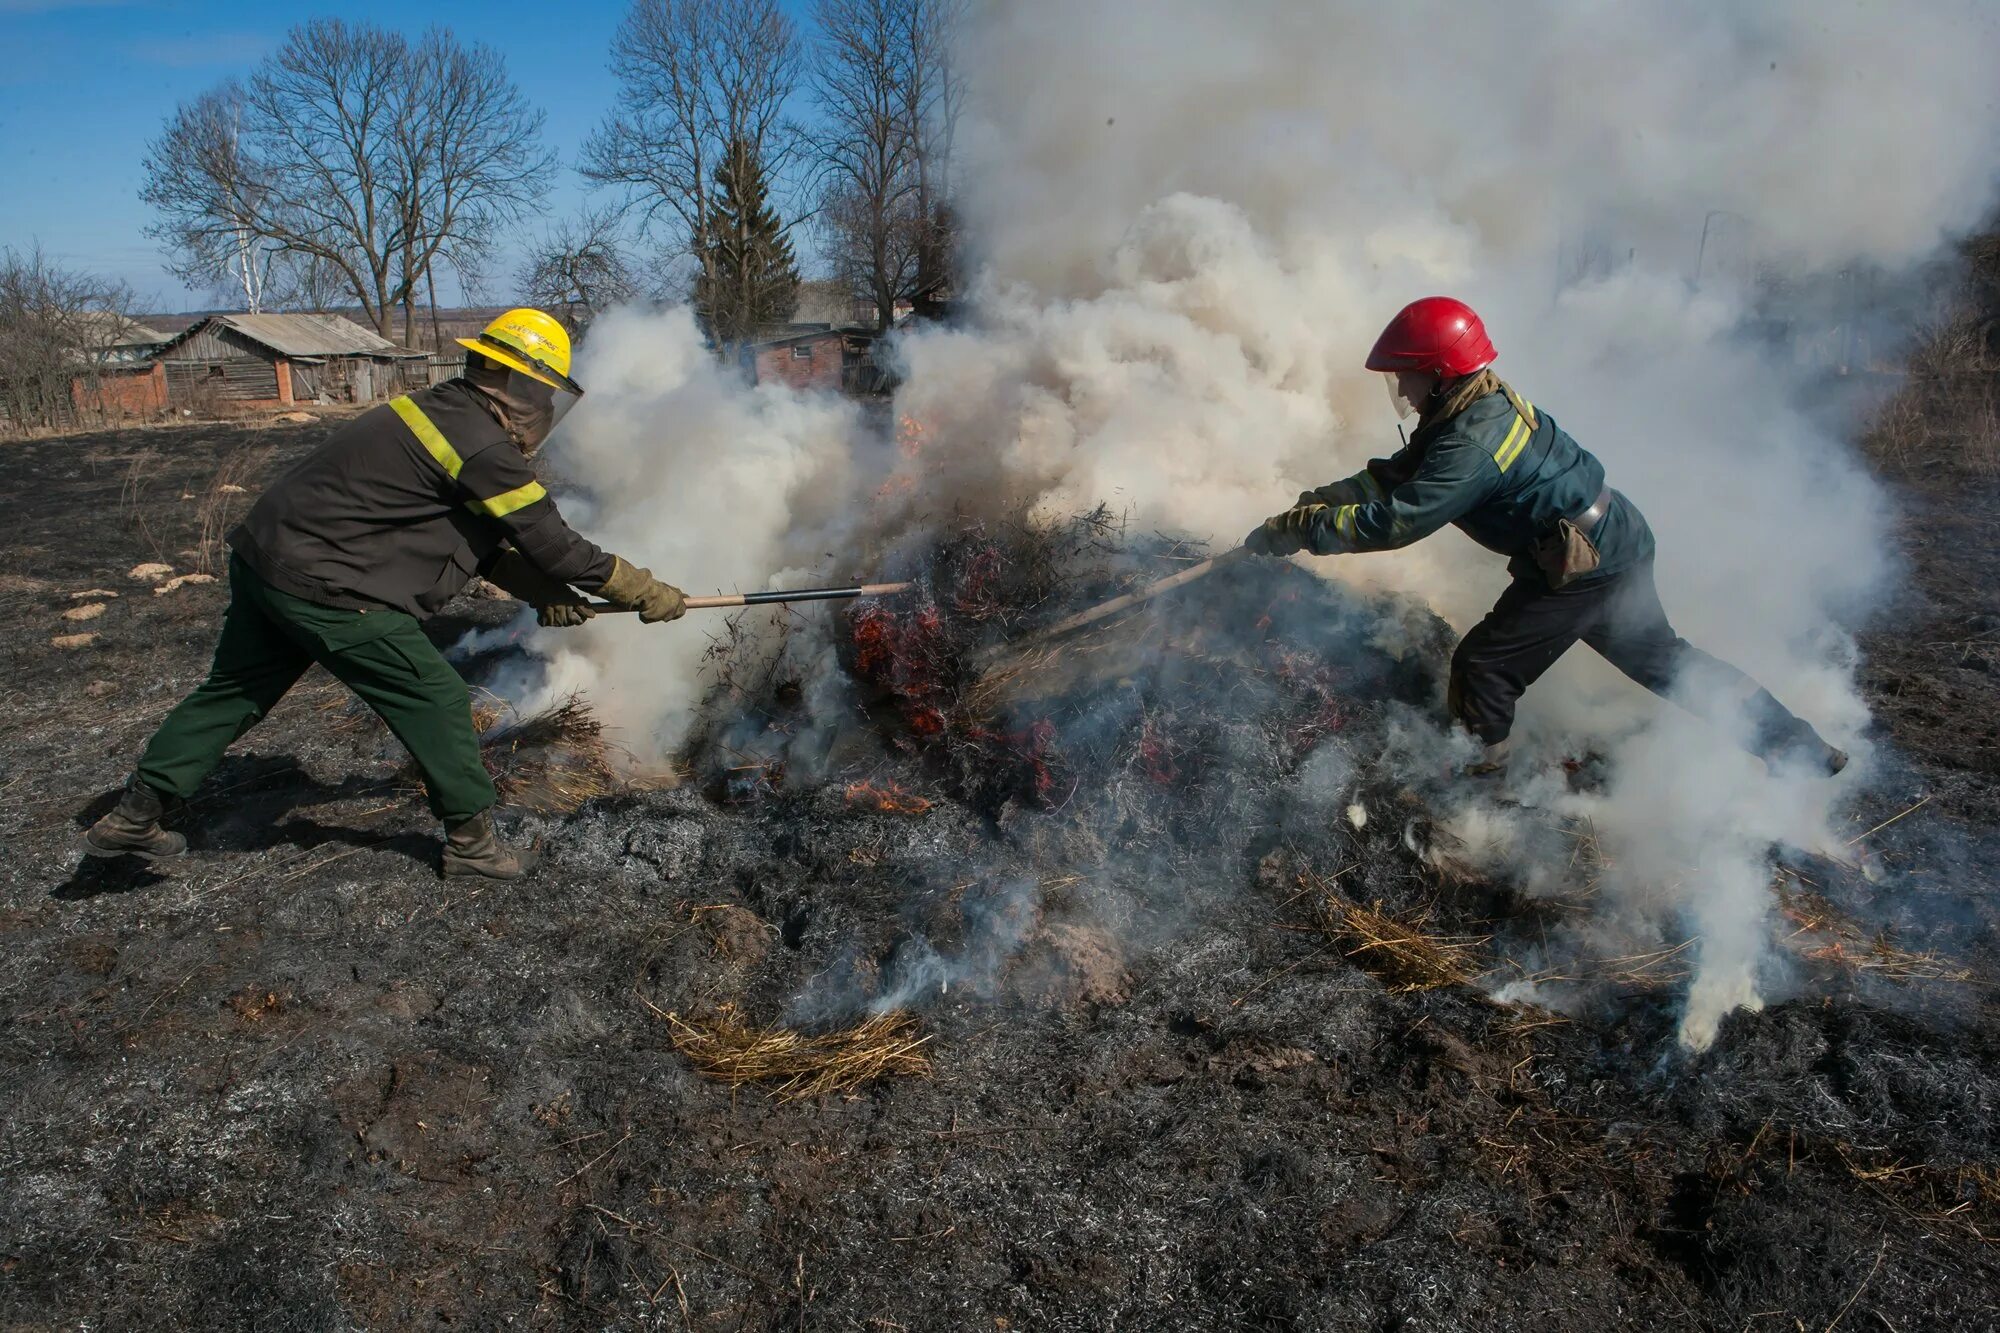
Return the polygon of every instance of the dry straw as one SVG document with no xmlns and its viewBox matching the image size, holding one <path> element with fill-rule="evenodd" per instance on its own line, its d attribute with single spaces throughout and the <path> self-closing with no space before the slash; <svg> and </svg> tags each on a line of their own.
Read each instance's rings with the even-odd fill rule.
<svg viewBox="0 0 2000 1333">
<path fill-rule="evenodd" d="M 896 1012 L 875 1016 L 852 1028 L 813 1035 L 778 1026 L 759 1028 L 745 1021 L 733 1005 L 723 1005 L 709 1018 L 688 1019 L 674 1013 L 665 1014 L 675 1048 L 704 1076 L 735 1086 L 766 1083 L 781 1100 L 799 1100 L 852 1091 L 889 1075 L 929 1077 L 933 1066 L 925 1047 L 930 1040 L 908 1013 Z"/>
<path fill-rule="evenodd" d="M 1970 982 L 1973 973 L 1933 951 L 1911 951 L 1894 944 L 1885 930 L 1869 931 L 1821 895 L 1796 884 L 1782 873 L 1773 886 L 1782 916 L 1795 927 L 1782 941 L 1803 960 L 1857 973 L 1878 976 L 1901 983 L 1923 981 L 1961 983 Z"/>
<path fill-rule="evenodd" d="M 1320 882 L 1308 875 L 1301 877 L 1301 884 L 1317 891 L 1318 927 L 1334 942 L 1344 947 L 1344 954 L 1395 992 L 1414 992 L 1470 983 L 1480 972 L 1478 949 L 1489 937 L 1447 936 L 1431 930 L 1429 913 L 1399 918 L 1378 901 L 1371 906 L 1350 902 L 1333 890 L 1331 882 Z"/>
</svg>

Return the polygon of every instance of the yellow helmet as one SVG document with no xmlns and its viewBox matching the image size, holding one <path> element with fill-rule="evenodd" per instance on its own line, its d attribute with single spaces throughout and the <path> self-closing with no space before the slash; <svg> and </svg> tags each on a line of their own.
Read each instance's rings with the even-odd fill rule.
<svg viewBox="0 0 2000 1333">
<path fill-rule="evenodd" d="M 497 317 L 474 339 L 458 338 L 461 346 L 557 389 L 580 396 L 584 390 L 570 377 L 571 343 L 568 333 L 556 319 L 534 308 L 514 308 Z"/>
</svg>

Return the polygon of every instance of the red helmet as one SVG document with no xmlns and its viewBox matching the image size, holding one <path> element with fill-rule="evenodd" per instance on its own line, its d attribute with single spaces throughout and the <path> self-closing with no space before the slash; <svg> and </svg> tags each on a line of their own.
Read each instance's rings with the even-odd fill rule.
<svg viewBox="0 0 2000 1333">
<path fill-rule="evenodd" d="M 1490 365 L 1498 355 L 1478 315 L 1468 305 L 1449 297 L 1425 297 L 1409 304 L 1390 321 L 1367 357 L 1366 368 L 1378 371 L 1432 371 L 1447 379 L 1474 373 Z"/>
</svg>

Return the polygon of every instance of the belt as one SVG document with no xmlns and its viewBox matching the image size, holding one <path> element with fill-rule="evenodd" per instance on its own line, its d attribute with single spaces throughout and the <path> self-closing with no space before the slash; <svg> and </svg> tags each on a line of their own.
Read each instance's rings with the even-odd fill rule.
<svg viewBox="0 0 2000 1333">
<path fill-rule="evenodd" d="M 1587 534 L 1601 521 L 1612 503 L 1614 492 L 1608 487 L 1604 487 L 1588 509 L 1570 517 L 1569 522 L 1580 531 Z"/>
</svg>

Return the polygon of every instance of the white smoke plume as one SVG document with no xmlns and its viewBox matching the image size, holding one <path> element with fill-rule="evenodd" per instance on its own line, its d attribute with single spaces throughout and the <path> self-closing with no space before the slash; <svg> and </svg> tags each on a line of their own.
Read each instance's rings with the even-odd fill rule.
<svg viewBox="0 0 2000 1333">
<path fill-rule="evenodd" d="M 1977 0 L 1886 6 L 1843 0 L 1735 6 L 1535 0 L 1503 6 L 1180 0 L 1017 0 L 983 9 L 962 53 L 973 97 L 964 213 L 976 265 L 969 323 L 905 336 L 899 411 L 923 424 L 927 448 L 910 466 L 909 513 L 1033 502 L 1056 514 L 1108 501 L 1148 526 L 1231 545 L 1266 514 L 1396 448 L 1394 422 L 1362 355 L 1386 319 L 1411 298 L 1446 291 L 1480 308 L 1502 352 L 1495 369 L 1593 451 L 1658 533 L 1661 594 L 1683 635 L 1751 673 L 1837 744 L 1856 750 L 1867 713 L 1852 684 L 1852 646 L 1838 630 L 1884 590 L 1885 499 L 1824 420 L 1802 407 L 1799 358 L 1743 335 L 1756 272 L 1829 273 L 1854 265 L 1907 269 L 1977 222 L 1991 199 L 2000 120 L 1989 114 L 2000 18 Z M 690 327 L 627 320 L 597 330 L 584 368 L 592 393 L 567 430 L 560 461 L 601 498 L 594 534 L 692 590 L 774 575 L 803 560 L 854 443 L 854 422 L 835 404 L 738 386 L 705 364 Z M 1767 777 L 1715 728 L 1661 707 L 1580 648 L 1527 697 L 1518 731 L 1530 756 L 1589 737 L 1617 744 L 1614 782 L 1589 812 L 1618 856 L 1606 907 L 1629 904 L 1661 933 L 1703 936 L 1683 1040 L 1703 1045 L 1724 1012 L 1758 994 L 1767 845 L 1831 846 L 1833 785 Z M 686 710 L 695 633 L 611 626 L 558 656 L 558 668 L 617 708 Z M 1317 562 L 1326 576 L 1418 592 L 1463 630 L 1505 585 L 1502 562 L 1449 530 L 1408 551 Z M 676 726 L 653 715 L 644 729 L 670 743 Z"/>
<path fill-rule="evenodd" d="M 561 475 L 584 483 L 584 495 L 560 494 L 570 523 L 606 549 L 695 595 L 802 583 L 840 558 L 821 539 L 845 523 L 847 482 L 859 432 L 857 409 L 836 396 L 802 394 L 781 386 L 753 387 L 706 349 L 689 310 L 653 314 L 616 310 L 595 324 L 581 354 L 577 373 L 587 392 L 550 445 L 551 463 Z M 535 646 L 547 655 L 535 695 L 520 704 L 524 712 L 581 689 L 612 727 L 618 744 L 646 760 L 669 757 L 684 738 L 699 697 L 702 658 L 722 624 L 720 611 L 698 611 L 670 626 L 644 626 L 630 616 L 601 616 L 582 629 L 545 632 Z M 833 567 L 835 577 L 861 572 Z"/>
</svg>

